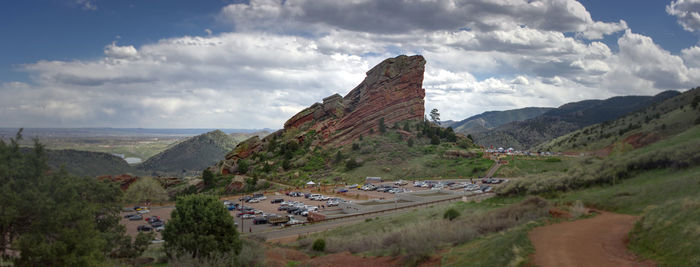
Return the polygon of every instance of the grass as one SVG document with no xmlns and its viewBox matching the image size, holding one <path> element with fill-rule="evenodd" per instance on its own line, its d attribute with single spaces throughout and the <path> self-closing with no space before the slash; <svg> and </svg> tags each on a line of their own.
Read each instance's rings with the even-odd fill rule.
<svg viewBox="0 0 700 267">
<path fill-rule="evenodd" d="M 346 251 L 371 255 L 382 255 L 401 256 L 404 264 L 415 265 L 429 258 L 435 251 L 472 241 L 479 237 L 517 227 L 528 222 L 538 220 L 548 215 L 549 204 L 540 198 L 528 198 L 524 200 L 516 198 L 499 198 L 499 199 L 477 203 L 466 203 L 460 202 L 448 205 L 443 205 L 382 218 L 378 218 L 316 234 L 298 240 L 299 246 L 308 250 L 312 241 L 318 238 L 323 238 L 326 242 L 326 252 L 331 253 Z M 445 210 L 453 209 L 461 215 L 451 220 L 443 219 Z"/>
<path fill-rule="evenodd" d="M 536 222 L 532 222 L 527 224 L 519 226 L 509 230 L 493 234 L 453 248 L 443 255 L 441 266 L 521 266 L 527 264 L 529 255 L 535 252 L 534 247 L 530 241 L 528 235 L 529 231 L 541 223 Z"/>
<path fill-rule="evenodd" d="M 561 157 L 549 158 L 525 156 L 516 156 L 513 161 L 513 157 L 508 158 L 509 163 L 501 166 L 494 176 L 497 177 L 520 177 L 529 174 L 536 174 L 548 172 L 565 172 L 578 160 L 570 157 Z M 559 159 L 559 161 L 551 160 L 553 159 Z"/>
<path fill-rule="evenodd" d="M 572 203 L 579 199 L 587 206 L 615 212 L 636 215 L 642 214 L 647 207 L 653 205 L 659 205 L 669 201 L 675 201 L 690 196 L 700 196 L 700 166 L 678 171 L 671 169 L 654 170 L 642 173 L 629 179 L 623 180 L 619 183 L 613 186 L 597 186 L 578 191 L 569 192 L 561 195 L 562 196 L 557 200 L 565 203 Z"/>
<path fill-rule="evenodd" d="M 700 196 L 696 194 L 685 198 L 673 200 L 657 206 L 650 206 L 646 213 L 636 224 L 631 234 L 630 247 L 633 251 L 647 258 L 653 259 L 662 266 L 700 266 L 700 220 Z"/>
</svg>

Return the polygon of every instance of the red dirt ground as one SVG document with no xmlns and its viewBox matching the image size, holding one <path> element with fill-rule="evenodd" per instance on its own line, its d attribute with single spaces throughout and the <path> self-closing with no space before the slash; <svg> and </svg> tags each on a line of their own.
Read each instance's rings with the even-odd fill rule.
<svg viewBox="0 0 700 267">
<path fill-rule="evenodd" d="M 592 218 L 554 224 L 536 228 L 530 232 L 529 236 L 536 250 L 532 258 L 532 264 L 543 267 L 554 266 L 560 267 L 575 266 L 655 266 L 655 264 L 649 261 L 640 262 L 636 256 L 627 250 L 626 244 L 628 235 L 634 224 L 636 217 L 627 215 L 604 212 Z"/>
</svg>

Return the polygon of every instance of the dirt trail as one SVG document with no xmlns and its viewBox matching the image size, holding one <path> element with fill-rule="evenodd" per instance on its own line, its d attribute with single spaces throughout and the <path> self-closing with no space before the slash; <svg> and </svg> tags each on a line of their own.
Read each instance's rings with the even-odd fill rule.
<svg viewBox="0 0 700 267">
<path fill-rule="evenodd" d="M 571 266 L 656 266 L 651 262 L 647 261 L 643 262 L 638 261 L 637 257 L 626 249 L 626 244 L 628 233 L 632 228 L 636 219 L 634 216 L 604 212 L 592 218 L 555 224 L 536 228 L 530 232 L 529 236 L 536 250 L 532 260 L 532 264 L 543 267 L 552 266 L 564 267 Z"/>
</svg>

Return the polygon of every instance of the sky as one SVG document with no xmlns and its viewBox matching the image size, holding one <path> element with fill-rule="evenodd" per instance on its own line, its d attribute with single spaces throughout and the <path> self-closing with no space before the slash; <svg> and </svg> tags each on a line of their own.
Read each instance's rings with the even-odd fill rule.
<svg viewBox="0 0 700 267">
<path fill-rule="evenodd" d="M 402 54 L 422 54 L 427 61 L 424 82 L 426 111 L 437 107 L 443 120 L 460 120 L 487 111 L 512 109 L 532 106 L 556 107 L 568 102 L 624 95 L 653 95 L 668 90 L 686 90 L 700 85 L 700 0 L 645 1 L 631 0 L 354 0 L 343 1 L 279 0 L 229 1 L 225 0 L 28 0 L 24 1 L 3 1 L 0 15 L 0 127 L 106 127 L 141 128 L 280 128 L 289 117 L 327 96 L 337 93 L 345 95 L 364 79 L 365 72 L 384 59 Z"/>
</svg>

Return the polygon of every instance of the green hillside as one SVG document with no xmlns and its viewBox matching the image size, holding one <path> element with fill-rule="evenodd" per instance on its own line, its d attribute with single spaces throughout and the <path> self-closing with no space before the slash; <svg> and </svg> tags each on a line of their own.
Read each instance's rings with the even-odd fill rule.
<svg viewBox="0 0 700 267">
<path fill-rule="evenodd" d="M 228 135 L 221 131 L 217 130 L 190 138 L 175 145 L 159 153 L 136 167 L 141 170 L 153 175 L 178 175 L 199 173 L 204 169 L 214 164 L 234 148 L 237 143 L 232 136 Z"/>
<path fill-rule="evenodd" d="M 140 172 L 134 168 L 121 158 L 107 153 L 72 150 L 45 150 L 47 163 L 52 170 L 58 170 L 62 168 L 71 174 L 78 176 L 96 177 L 102 175 L 113 175 L 130 173 L 133 174 Z M 24 151 L 29 151 L 29 148 L 23 148 Z"/>
<path fill-rule="evenodd" d="M 539 116 L 528 120 L 511 122 L 500 126 L 490 131 L 477 133 L 473 135 L 475 142 L 481 145 L 499 147 L 512 147 L 516 149 L 528 149 L 536 145 L 593 124 L 612 120 L 654 104 L 676 96 L 681 93 L 673 91 L 667 91 L 654 96 L 625 96 L 615 97 L 603 100 L 588 100 L 565 104 L 558 108 L 550 110 Z"/>
<path fill-rule="evenodd" d="M 373 134 L 355 139 L 353 143 L 343 146 L 319 145 L 315 131 L 310 131 L 303 135 L 303 142 L 298 143 L 300 132 L 290 131 L 284 134 L 269 137 L 263 150 L 256 152 L 237 163 L 237 173 L 295 185 L 300 185 L 311 180 L 324 183 L 343 181 L 350 183 L 361 182 L 368 176 L 378 176 L 388 180 L 412 178 L 451 177 L 472 177 L 483 175 L 493 162 L 482 158 L 480 153 L 470 140 L 463 136 L 457 135 L 449 128 L 442 128 L 427 122 L 406 121 L 397 124 L 393 127 L 387 126 Z M 247 142 L 243 142 L 237 149 L 242 151 L 246 149 Z M 223 162 L 219 162 L 218 167 L 222 168 Z"/>
<path fill-rule="evenodd" d="M 700 87 L 687 91 L 682 94 L 625 116 L 620 119 L 590 126 L 538 145 L 536 149 L 556 151 L 574 151 L 578 152 L 602 150 L 602 154 L 643 146 L 681 132 L 698 123 L 700 116 L 699 104 L 692 104 L 700 102 Z"/>
<path fill-rule="evenodd" d="M 452 127 L 457 132 L 465 134 L 470 134 L 487 131 L 510 122 L 519 121 L 530 119 L 541 115 L 554 108 L 534 107 L 528 107 L 526 108 L 502 111 L 490 111 L 479 114 L 458 122 L 452 122 L 448 124 L 440 123 L 445 127 Z"/>
</svg>

